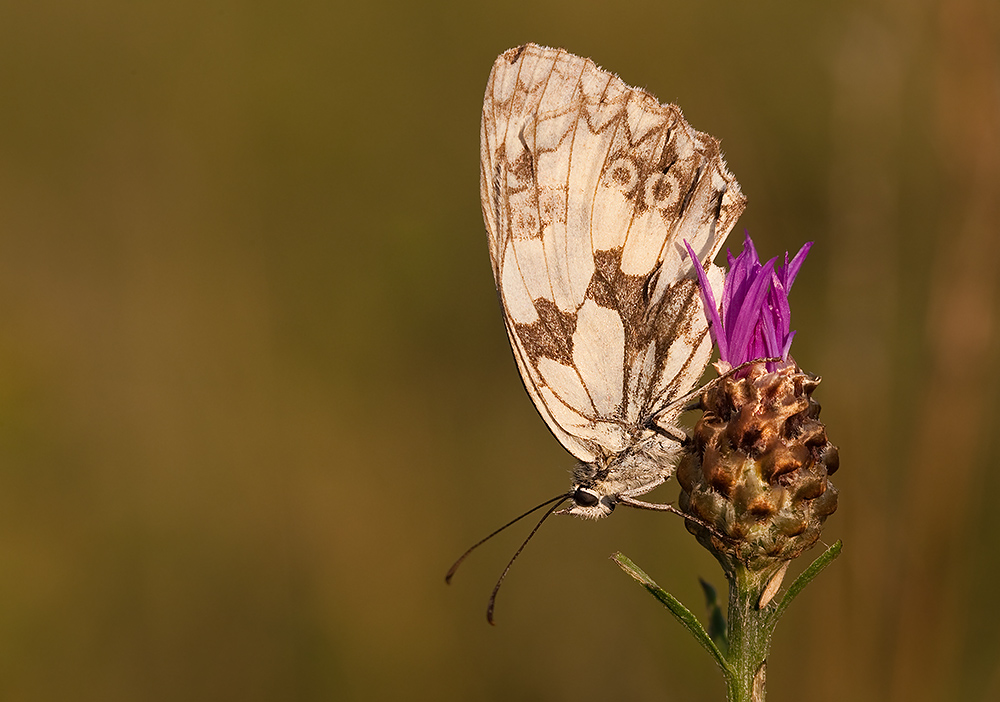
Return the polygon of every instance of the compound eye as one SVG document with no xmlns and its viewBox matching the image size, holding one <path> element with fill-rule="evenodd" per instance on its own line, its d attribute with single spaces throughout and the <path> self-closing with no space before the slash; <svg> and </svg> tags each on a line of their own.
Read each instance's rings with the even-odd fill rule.
<svg viewBox="0 0 1000 702">
<path fill-rule="evenodd" d="M 581 488 L 577 488 L 573 495 L 573 499 L 576 504 L 583 507 L 592 507 L 598 504 L 599 500 L 598 496 L 591 491 Z"/>
<path fill-rule="evenodd" d="M 606 496 L 600 499 L 601 504 L 606 510 L 609 515 L 614 510 L 616 503 L 614 499 L 610 496 Z"/>
</svg>

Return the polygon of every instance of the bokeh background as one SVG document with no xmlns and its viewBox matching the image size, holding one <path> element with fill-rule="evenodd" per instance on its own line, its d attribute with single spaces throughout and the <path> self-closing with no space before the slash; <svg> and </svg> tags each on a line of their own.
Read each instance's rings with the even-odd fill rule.
<svg viewBox="0 0 1000 702">
<path fill-rule="evenodd" d="M 484 620 L 486 596 L 529 524 L 482 548 L 447 588 L 442 574 L 465 547 L 512 516 L 567 487 L 572 460 L 548 434 L 521 387 L 500 321 L 477 191 L 479 118 L 486 78 L 496 54 L 527 41 L 566 47 L 679 105 L 695 128 L 717 135 L 750 203 L 730 243 L 747 227 L 766 257 L 816 241 L 792 295 L 796 359 L 825 380 L 817 393 L 832 440 L 841 447 L 840 510 L 829 520 L 824 540 L 844 539 L 844 554 L 796 601 L 777 630 L 767 676 L 773 700 L 1000 700 L 998 460 L 998 264 L 1000 260 L 1000 5 L 990 0 L 920 0 L 834 3 L 717 1 L 291 2 L 44 0 L 0 8 L 0 698 L 7 700 L 720 700 L 725 688 L 710 659 L 667 613 L 607 559 L 619 548 L 699 613 L 699 575 L 723 587 L 720 570 L 672 516 L 621 511 L 599 524 L 553 518 L 521 557 L 499 598 L 495 629 Z"/>
</svg>

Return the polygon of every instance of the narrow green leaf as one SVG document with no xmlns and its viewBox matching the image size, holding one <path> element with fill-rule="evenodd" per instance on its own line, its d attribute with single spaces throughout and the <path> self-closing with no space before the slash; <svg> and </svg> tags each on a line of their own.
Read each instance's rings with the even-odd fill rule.
<svg viewBox="0 0 1000 702">
<path fill-rule="evenodd" d="M 733 674 L 723 653 L 707 633 L 699 621 L 681 602 L 661 588 L 645 573 L 623 554 L 619 552 L 610 556 L 623 570 L 641 584 L 668 609 L 671 613 L 714 658 L 727 677 Z"/>
<path fill-rule="evenodd" d="M 821 572 L 838 557 L 842 549 L 842 541 L 838 540 L 813 562 L 806 570 L 802 572 L 790 586 L 773 614 L 773 621 L 777 621 L 796 596 Z"/>
<path fill-rule="evenodd" d="M 706 580 L 698 578 L 705 594 L 708 613 L 708 635 L 724 654 L 728 654 L 727 623 L 719 604 L 716 589 Z"/>
</svg>

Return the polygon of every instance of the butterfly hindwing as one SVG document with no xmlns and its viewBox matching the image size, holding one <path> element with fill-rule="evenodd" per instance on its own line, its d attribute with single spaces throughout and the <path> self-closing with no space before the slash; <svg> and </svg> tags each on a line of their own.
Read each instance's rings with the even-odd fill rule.
<svg viewBox="0 0 1000 702">
<path fill-rule="evenodd" d="M 588 59 L 531 44 L 501 54 L 494 66 L 484 99 L 481 154 L 481 191 L 493 269 L 514 354 L 526 388 L 543 418 L 564 447 L 584 463 L 599 461 L 628 449 L 640 427 L 658 421 L 670 402 L 695 387 L 711 354 L 711 344 L 691 262 L 682 246 L 686 239 L 705 262 L 713 258 L 745 205 L 738 184 L 726 168 L 716 139 L 691 129 L 676 106 L 663 105 L 645 91 L 632 88 Z M 708 266 L 713 285 L 721 282 L 721 270 Z"/>
</svg>

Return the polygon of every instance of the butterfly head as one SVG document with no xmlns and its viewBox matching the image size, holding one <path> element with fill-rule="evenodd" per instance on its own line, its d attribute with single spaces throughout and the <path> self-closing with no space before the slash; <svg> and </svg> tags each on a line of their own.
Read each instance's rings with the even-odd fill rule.
<svg viewBox="0 0 1000 702">
<path fill-rule="evenodd" d="M 569 495 L 572 504 L 558 513 L 569 514 L 589 519 L 599 519 L 610 515 L 614 509 L 616 502 L 613 496 L 601 493 L 593 487 L 574 485 Z"/>
</svg>

